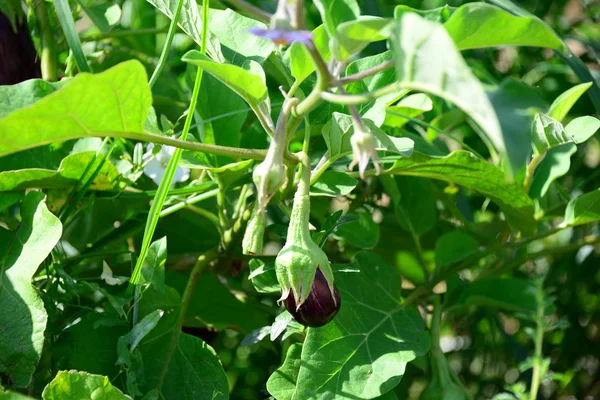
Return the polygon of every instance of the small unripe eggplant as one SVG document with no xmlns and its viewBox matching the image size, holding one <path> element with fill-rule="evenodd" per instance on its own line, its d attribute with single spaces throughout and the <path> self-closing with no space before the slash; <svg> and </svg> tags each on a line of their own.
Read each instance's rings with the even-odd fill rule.
<svg viewBox="0 0 600 400">
<path fill-rule="evenodd" d="M 339 308 L 339 295 L 334 286 L 334 276 L 327 256 L 323 250 L 312 240 L 309 229 L 310 201 L 310 162 L 304 153 L 299 153 L 298 157 L 302 159 L 302 173 L 294 198 L 286 242 L 278 254 L 275 261 L 275 267 L 277 278 L 282 290 L 281 301 L 286 301 L 286 306 L 293 315 L 297 316 L 298 321 L 309 326 L 320 326 L 331 320 Z M 311 299 L 311 304 L 305 304 Z"/>
<path fill-rule="evenodd" d="M 334 285 L 333 294 L 330 290 L 328 283 L 320 269 L 317 269 L 310 293 L 305 301 L 298 307 L 292 292 L 284 301 L 286 308 L 298 323 L 310 327 L 319 327 L 324 325 L 331 321 L 337 314 L 341 305 L 341 301 L 338 290 Z"/>
<path fill-rule="evenodd" d="M 262 253 L 264 236 L 266 224 L 266 215 L 257 204 L 250 220 L 247 225 L 242 243 L 242 253 L 246 255 L 259 255 Z"/>
</svg>

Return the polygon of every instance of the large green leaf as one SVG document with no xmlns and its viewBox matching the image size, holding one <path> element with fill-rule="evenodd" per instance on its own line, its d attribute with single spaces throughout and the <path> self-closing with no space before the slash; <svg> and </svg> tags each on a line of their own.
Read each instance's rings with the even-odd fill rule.
<svg viewBox="0 0 600 400">
<path fill-rule="evenodd" d="M 460 230 L 454 230 L 440 236 L 436 242 L 435 249 L 435 256 L 436 266 L 438 269 L 442 269 L 452 264 L 462 260 L 475 252 L 478 248 L 478 244 L 477 240 L 467 233 Z"/>
<path fill-rule="evenodd" d="M 310 328 L 302 350 L 301 363 L 294 400 L 317 399 L 371 399 L 389 392 L 396 386 L 402 377 L 407 363 L 429 351 L 430 339 L 417 308 L 403 305 L 401 297 L 401 278 L 398 272 L 373 253 L 360 253 L 356 256 L 355 271 L 348 268 L 336 272 L 336 284 L 341 294 L 341 310 L 332 322 L 321 328 Z"/>
<path fill-rule="evenodd" d="M 366 211 L 358 211 L 347 214 L 345 217 L 354 219 L 339 226 L 334 235 L 348 244 L 363 249 L 369 249 L 375 247 L 380 237 L 379 227 L 373 220 L 371 213 Z"/>
<path fill-rule="evenodd" d="M 31 188 L 61 188 L 73 186 L 90 177 L 95 170 L 101 160 L 96 158 L 96 152 L 92 151 L 86 151 L 72 154 L 63 159 L 58 169 L 53 170 L 38 168 L 30 168 L 4 172 L 0 172 L 0 191 L 7 191 Z M 103 162 L 101 169 L 94 179 L 90 187 L 93 190 L 104 190 L 109 189 L 114 185 L 115 181 L 119 174 L 113 164 L 109 162 Z"/>
<path fill-rule="evenodd" d="M 441 24 L 428 21 L 414 13 L 405 13 L 400 15 L 390 37 L 392 46 L 396 59 L 396 75 L 401 87 L 430 93 L 443 98 L 452 102 L 468 114 L 483 130 L 485 134 L 481 138 L 488 144 L 492 144 L 502 155 L 508 152 L 508 157 L 512 164 L 513 158 L 493 108 L 484 91 L 481 84 L 473 74 L 467 65 L 448 34 Z"/>
<path fill-rule="evenodd" d="M 516 16 L 500 8 L 484 3 L 479 2 L 466 4 L 456 9 L 444 25 L 459 50 L 487 47 L 516 45 L 521 46 L 548 47 L 559 51 L 565 50 L 565 45 L 555 32 L 545 23 L 536 17 L 522 16 Z"/>
<path fill-rule="evenodd" d="M 536 228 L 533 203 L 521 186 L 515 183 L 507 183 L 505 176 L 500 169 L 466 151 L 457 151 L 445 157 L 430 157 L 416 152 L 409 158 L 404 158 L 397 160 L 389 171 L 394 174 L 418 176 L 442 180 L 460 185 L 480 193 L 494 201 L 504 213 L 509 223 L 514 229 L 519 230 L 528 235 L 534 233 Z"/>
<path fill-rule="evenodd" d="M 86 372 L 72 371 L 59 371 L 52 381 L 46 386 L 42 394 L 43 400 L 72 400 L 91 399 L 114 400 L 126 400 L 131 398 L 123 393 L 112 385 L 108 377 L 104 376 L 91 374 Z"/>
<path fill-rule="evenodd" d="M 151 104 L 151 95 L 148 86 L 144 67 L 137 61 L 127 61 L 97 75 L 80 74 L 61 89 L 45 97 L 31 106 L 15 111 L 0 120 L 0 130 L 2 134 L 0 141 L 0 156 L 41 145 L 82 137 L 118 135 L 120 133 L 136 133 L 143 132 L 143 126 Z"/>
<path fill-rule="evenodd" d="M 24 387 L 28 385 L 42 352 L 47 316 L 43 303 L 36 288 L 30 282 L 38 267 L 50 253 L 62 235 L 62 226 L 59 219 L 48 210 L 44 201 L 44 195 L 40 192 L 30 192 L 23 201 L 21 207 L 22 223 L 14 236 L 0 227 L 0 256 L 2 260 L 0 268 L 0 372 L 7 374 L 17 387 Z"/>
<path fill-rule="evenodd" d="M 594 222 L 600 220 L 600 189 L 592 192 L 584 194 L 570 201 L 567 206 L 565 214 L 564 225 L 569 226 L 574 226 Z"/>
<path fill-rule="evenodd" d="M 227 378 L 220 362 L 213 349 L 199 338 L 181 333 L 168 366 L 160 392 L 167 399 L 175 398 L 184 400 L 203 399 L 209 399 L 220 400 L 228 398 L 228 387 Z M 144 392 L 157 388 L 172 340 L 181 306 L 181 301 L 177 292 L 171 288 L 161 292 L 150 286 L 144 293 L 140 302 L 139 313 L 139 318 L 143 318 L 159 309 L 166 312 L 155 328 L 146 336 L 138 346 L 144 366 L 143 374 L 145 379 L 139 388 Z"/>
</svg>

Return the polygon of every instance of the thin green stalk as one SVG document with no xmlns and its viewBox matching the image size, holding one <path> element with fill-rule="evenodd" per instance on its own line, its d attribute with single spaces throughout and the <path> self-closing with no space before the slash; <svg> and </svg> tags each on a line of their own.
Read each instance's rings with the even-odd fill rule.
<svg viewBox="0 0 600 400">
<path fill-rule="evenodd" d="M 532 184 L 535 171 L 537 167 L 541 162 L 545 158 L 546 152 L 537 154 L 533 157 L 526 170 L 526 177 L 525 175 L 523 186 L 526 193 L 529 193 Z"/>
<path fill-rule="evenodd" d="M 225 0 L 223 1 L 231 5 L 232 5 L 241 11 L 244 11 L 258 20 L 268 24 L 271 18 L 271 14 L 266 12 L 250 3 L 243 0 Z"/>
<path fill-rule="evenodd" d="M 169 28 L 165 42 L 157 65 L 148 83 L 150 88 L 152 88 L 156 82 L 166 63 L 172 42 L 177 29 L 177 25 L 181 11 L 183 6 L 184 0 L 179 0 L 174 14 L 172 18 L 170 23 Z M 205 40 L 204 33 L 202 39 L 204 44 Z M 193 115 L 193 112 L 190 113 Z"/>
<path fill-rule="evenodd" d="M 337 80 L 336 84 L 340 84 L 344 85 L 361 80 L 378 73 L 394 67 L 395 65 L 395 60 L 390 60 L 376 66 L 357 73 L 355 74 L 344 77 Z"/>
<path fill-rule="evenodd" d="M 137 287 L 140 277 L 142 267 L 145 261 L 158 220 L 169 190 L 174 175 L 183 151 L 181 148 L 177 148 L 170 159 L 154 199 L 152 203 L 146 225 L 139 257 L 137 261 L 129 283 L 128 292 Z M 196 106 L 203 74 L 203 70 L 198 68 L 189 107 L 180 141 L 184 142 L 187 138 Z M 203 0 L 203 33 L 201 51 L 204 55 L 206 52 L 206 38 L 208 19 L 208 0 Z M 177 21 L 176 14 L 172 20 Z"/>
<path fill-rule="evenodd" d="M 42 79 L 52 82 L 58 80 L 58 70 L 57 53 L 54 46 L 55 42 L 52 36 L 52 32 L 48 20 L 47 10 L 45 0 L 31 0 L 27 2 L 29 7 L 33 7 L 41 34 L 41 67 Z"/>
<path fill-rule="evenodd" d="M 87 62 L 87 60 L 83 51 L 79 37 L 71 11 L 68 0 L 54 0 L 53 2 L 57 17 L 62 28 L 71 51 L 72 51 L 75 61 L 80 72 L 92 72 Z"/>
</svg>

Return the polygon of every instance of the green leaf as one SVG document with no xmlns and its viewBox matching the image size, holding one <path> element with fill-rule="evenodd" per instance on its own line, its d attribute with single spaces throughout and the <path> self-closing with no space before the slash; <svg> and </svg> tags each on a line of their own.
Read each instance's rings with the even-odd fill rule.
<svg viewBox="0 0 600 400">
<path fill-rule="evenodd" d="M 354 130 L 351 117 L 345 114 L 334 112 L 333 117 L 323 128 L 322 133 L 331 157 L 335 157 L 353 153 L 350 140 Z M 406 157 L 412 154 L 414 143 L 412 139 L 391 137 L 378 128 L 370 121 L 365 121 L 375 139 L 375 146 L 377 150 L 390 152 L 401 155 Z"/>
<path fill-rule="evenodd" d="M 245 332 L 270 324 L 267 316 L 263 311 L 239 300 L 223 285 L 215 275 L 209 273 L 205 273 L 200 276 L 186 315 L 185 326 L 198 327 L 210 326 L 217 330 L 221 330 L 234 325 Z M 167 274 L 166 282 L 172 287 L 183 293 L 189 274 L 174 271 Z M 210 292 L 210 296 L 205 295 Z"/>
<path fill-rule="evenodd" d="M 379 240 L 379 226 L 374 222 L 370 213 L 365 211 L 360 211 L 353 213 L 348 213 L 345 217 L 356 217 L 356 219 L 340 226 L 335 232 L 335 236 L 349 244 L 362 249 L 374 248 Z"/>
<path fill-rule="evenodd" d="M 396 57 L 396 74 L 401 87 L 430 93 L 452 102 L 468 114 L 483 130 L 485 134 L 482 138 L 487 144 L 491 142 L 498 152 L 503 155 L 511 149 L 506 146 L 506 140 L 502 133 L 499 123 L 493 108 L 484 91 L 481 84 L 473 74 L 467 65 L 442 25 L 428 21 L 415 14 L 407 13 L 401 15 L 390 37 L 392 48 Z M 512 154 L 508 154 L 509 162 L 513 162 Z"/>
<path fill-rule="evenodd" d="M 533 234 L 536 228 L 533 203 L 521 186 L 515 183 L 507 183 L 503 172 L 498 168 L 478 158 L 469 152 L 463 151 L 457 151 L 445 157 L 430 157 L 416 152 L 409 158 L 398 159 L 389 171 L 394 174 L 418 176 L 441 180 L 457 184 L 478 192 L 489 198 L 497 204 L 504 213 L 509 223 L 515 230 L 519 230 L 528 235 Z"/>
<path fill-rule="evenodd" d="M 359 112 L 363 118 L 371 120 L 378 127 L 382 125 L 386 116 L 385 110 L 387 106 L 397 99 L 406 94 L 409 90 L 399 90 L 397 91 L 380 97 L 369 102 L 357 105 Z M 388 69 L 379 73 L 356 82 L 353 82 L 346 87 L 347 92 L 351 94 L 362 94 L 367 92 L 371 92 L 377 89 L 382 88 L 396 81 L 396 72 L 392 69 Z M 374 67 L 393 59 L 394 54 L 390 50 L 386 52 L 372 56 L 362 58 L 350 63 L 346 69 L 346 75 L 351 75 Z"/>
<path fill-rule="evenodd" d="M 163 291 L 166 290 L 165 281 L 165 265 L 167 257 L 167 236 L 157 240 L 150 245 L 146 258 L 142 267 L 141 274 L 140 284 L 145 285 L 151 285 L 159 291 Z"/>
<path fill-rule="evenodd" d="M 114 320 L 109 320 L 105 314 L 91 312 L 84 315 L 81 321 L 60 333 L 59 340 L 52 346 L 53 358 L 57 369 L 66 370 L 78 370 L 100 375 L 111 376 L 118 374 L 119 369 L 115 364 L 117 360 L 117 345 L 119 337 L 127 333 L 128 327 L 125 323 Z"/>
<path fill-rule="evenodd" d="M 570 201 L 567 206 L 565 213 L 565 217 L 563 225 L 568 226 L 575 226 L 594 222 L 600 220 L 600 189 L 592 192 L 584 194 Z"/>
<path fill-rule="evenodd" d="M 314 63 L 304 45 L 299 42 L 293 42 L 284 57 L 284 61 L 289 65 L 292 76 L 299 82 L 302 82 L 315 71 Z M 321 25 L 312 31 L 313 39 L 315 46 L 325 61 L 329 62 L 331 56 L 328 45 L 329 39 L 324 26 Z"/>
<path fill-rule="evenodd" d="M 64 82 L 50 83 L 40 79 L 32 79 L 13 85 L 0 86 L 0 118 L 3 118 L 10 113 L 24 107 L 32 104 L 44 97 L 52 93 L 64 85 L 68 81 Z"/>
<path fill-rule="evenodd" d="M 363 50 L 369 43 L 384 40 L 388 38 L 390 34 L 390 29 L 392 25 L 391 20 L 379 17 L 371 16 L 362 16 L 355 20 L 342 23 L 337 27 L 334 39 L 335 43 L 332 47 L 336 60 L 341 61 L 346 61 L 352 56 Z"/>
<path fill-rule="evenodd" d="M 31 106 L 13 112 L 0 120 L 0 130 L 3 134 L 3 138 L 0 142 L 0 156 L 41 145 L 76 138 L 113 135 L 126 132 L 133 133 L 143 132 L 143 126 L 151 104 L 151 94 L 147 84 L 145 68 L 137 61 L 127 61 L 97 75 L 80 74 L 59 90 L 45 97 Z"/>
<path fill-rule="evenodd" d="M 452 264 L 462 260 L 477 251 L 479 242 L 470 235 L 461 230 L 454 230 L 443 235 L 436 241 L 435 250 L 436 268 L 442 269 Z"/>
<path fill-rule="evenodd" d="M 356 0 L 315 0 L 314 3 L 320 14 L 329 37 L 334 37 L 335 35 L 337 26 L 344 22 L 356 19 L 360 14 L 360 9 Z"/>
<path fill-rule="evenodd" d="M 0 172 L 0 191 L 7 191 L 33 188 L 54 189 L 75 186 L 91 177 L 98 165 L 103 160 L 96 158 L 96 151 L 87 151 L 72 154 L 64 158 L 57 170 L 53 170 L 38 168 L 29 168 L 12 171 Z M 109 162 L 103 162 L 101 169 L 95 177 L 90 186 L 90 190 L 107 190 L 113 187 L 119 174 L 113 164 Z"/>
<path fill-rule="evenodd" d="M 277 280 L 274 263 L 265 264 L 261 259 L 252 259 L 249 263 L 249 267 L 251 272 L 248 279 L 250 279 L 257 292 L 262 293 L 279 293 L 281 290 L 280 286 Z"/>
<path fill-rule="evenodd" d="M 296 383 L 300 369 L 301 362 L 302 344 L 294 343 L 289 347 L 283 364 L 276 370 L 272 373 L 267 382 L 267 389 L 270 394 L 278 400 L 292 400 L 296 386 Z"/>
<path fill-rule="evenodd" d="M 181 333 L 166 372 L 160 391 L 164 398 L 193 399 L 207 399 L 222 400 L 228 398 L 228 387 L 227 378 L 220 362 L 213 349 L 199 338 Z M 158 309 L 164 310 L 165 314 L 158 323 L 142 341 L 138 347 L 143 365 L 144 381 L 140 386 L 141 391 L 145 392 L 157 388 L 169 350 L 181 307 L 181 300 L 176 290 L 169 288 L 161 293 L 151 286 L 144 293 L 139 304 L 139 316 L 142 318 Z"/>
<path fill-rule="evenodd" d="M 515 172 L 523 171 L 525 169 L 527 160 L 531 154 L 531 127 L 536 113 L 545 109 L 549 106 L 536 91 L 522 82 L 510 78 L 504 80 L 495 90 L 489 93 L 489 97 L 499 119 L 507 148 L 512 155 L 512 167 Z"/>
<path fill-rule="evenodd" d="M 356 179 L 343 172 L 334 171 L 328 170 L 311 186 L 311 196 L 327 196 L 332 197 L 348 195 L 356 186 L 358 182 Z"/>
<path fill-rule="evenodd" d="M 211 60 L 206 56 L 196 50 L 191 50 L 184 55 L 182 59 L 184 61 L 202 68 L 216 78 L 225 84 L 252 106 L 257 106 L 267 99 L 268 90 L 264 80 L 264 76 L 262 77 L 253 73 L 254 71 L 230 64 L 220 64 Z M 259 68 L 258 64 L 254 65 Z"/>
<path fill-rule="evenodd" d="M 578 100 L 593 84 L 592 82 L 588 82 L 577 85 L 569 89 L 556 98 L 548 110 L 547 114 L 554 119 L 561 123 L 573 106 Z"/>
<path fill-rule="evenodd" d="M 197 45 L 202 46 L 202 27 L 203 25 L 197 2 L 188 0 L 183 0 L 184 2 L 180 14 L 178 25 L 181 29 L 195 41 Z M 171 20 L 176 11 L 177 5 L 180 0 L 146 0 Z M 223 62 L 226 60 L 221 52 L 219 41 L 209 29 L 207 44 L 207 52 L 213 60 Z M 210 20 L 209 25 L 210 28 Z"/>
<path fill-rule="evenodd" d="M 249 32 L 250 28 L 257 28 L 266 29 L 266 25 L 254 19 L 246 17 L 237 13 L 230 9 L 222 10 L 211 9 L 209 12 L 209 31 L 217 38 L 224 56 L 230 63 L 241 66 L 246 60 L 253 60 L 261 64 L 271 54 L 276 45 L 270 40 L 255 35 Z"/>
<path fill-rule="evenodd" d="M 59 371 L 52 381 L 45 387 L 41 397 L 45 400 L 79 400 L 88 398 L 91 399 L 114 400 L 126 400 L 131 398 L 123 393 L 112 385 L 108 377 L 99 375 L 90 374 L 86 372 L 72 371 Z"/>
<path fill-rule="evenodd" d="M 536 17 L 522 16 L 516 16 L 500 8 L 480 2 L 466 4 L 456 9 L 444 25 L 459 50 L 500 46 L 527 46 L 551 48 L 560 51 L 564 51 L 565 45 L 555 32 L 545 23 Z"/>
<path fill-rule="evenodd" d="M 566 143 L 552 147 L 546 151 L 543 159 L 536 168 L 534 174 L 532 184 L 529 192 L 530 198 L 539 199 L 545 195 L 554 181 L 560 177 L 564 176 L 570 169 L 570 158 L 577 150 L 577 146 L 572 143 Z"/>
<path fill-rule="evenodd" d="M 119 357 L 115 364 L 124 364 L 122 363 L 130 364 L 133 352 L 140 343 L 156 326 L 164 314 L 164 310 L 156 310 L 148 314 L 131 329 L 127 334 L 120 337 L 117 345 Z"/>
<path fill-rule="evenodd" d="M 594 117 L 588 116 L 584 116 L 573 119 L 564 129 L 568 137 L 569 137 L 577 144 L 583 143 L 595 134 L 600 128 L 600 120 Z"/>
<path fill-rule="evenodd" d="M 382 177 L 382 182 L 386 191 L 392 199 L 394 206 L 394 211 L 400 226 L 414 236 L 420 236 L 432 229 L 438 221 L 437 214 L 435 189 L 431 182 L 425 179 L 407 176 L 403 177 L 395 176 L 397 177 L 390 177 L 393 181 Z"/>
<path fill-rule="evenodd" d="M 491 278 L 487 279 L 482 279 L 471 282 L 457 289 L 461 292 L 455 305 L 464 306 L 479 306 L 490 307 L 513 311 L 521 312 L 530 315 L 534 315 L 537 310 L 536 293 L 535 286 L 528 280 L 513 278 Z"/>
<path fill-rule="evenodd" d="M 413 94 L 403 98 L 396 104 L 387 108 L 384 125 L 396 128 L 401 127 L 408 122 L 410 122 L 410 118 L 414 118 L 424 113 L 433 109 L 433 104 L 430 98 L 424 94 Z"/>
<path fill-rule="evenodd" d="M 23 201 L 21 207 L 21 225 L 14 236 L 0 227 L 0 254 L 3 260 L 0 269 L 0 341 L 0 372 L 7 374 L 16 387 L 26 387 L 29 383 L 36 366 L 41 356 L 47 320 L 47 315 L 42 301 L 35 287 L 30 282 L 38 267 L 50 253 L 62 235 L 62 226 L 59 219 L 49 212 L 44 201 L 44 195 L 40 192 L 30 192 Z"/>
<path fill-rule="evenodd" d="M 338 270 L 335 278 L 342 300 L 340 312 L 333 321 L 321 328 L 310 328 L 302 350 L 301 363 L 294 400 L 317 399 L 344 399 L 353 398 L 368 399 L 383 395 L 393 389 L 402 378 L 407 363 L 429 351 L 430 339 L 417 308 L 403 305 L 401 297 L 401 278 L 397 271 L 386 263 L 376 254 L 363 252 L 356 255 L 355 269 Z"/>
</svg>

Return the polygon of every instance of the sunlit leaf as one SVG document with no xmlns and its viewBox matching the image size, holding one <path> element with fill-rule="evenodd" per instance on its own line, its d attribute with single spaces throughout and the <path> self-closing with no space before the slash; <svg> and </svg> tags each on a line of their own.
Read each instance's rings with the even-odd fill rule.
<svg viewBox="0 0 600 400">
<path fill-rule="evenodd" d="M 60 371 L 54 378 L 45 388 L 42 394 L 43 400 L 78 400 L 86 398 L 95 399 L 118 400 L 132 399 L 111 384 L 109 378 L 105 376 L 90 374 L 86 372 L 72 371 Z"/>
</svg>

